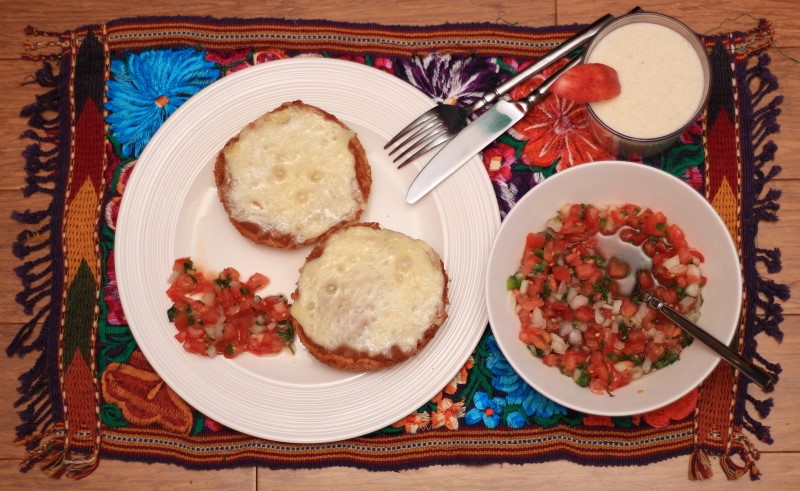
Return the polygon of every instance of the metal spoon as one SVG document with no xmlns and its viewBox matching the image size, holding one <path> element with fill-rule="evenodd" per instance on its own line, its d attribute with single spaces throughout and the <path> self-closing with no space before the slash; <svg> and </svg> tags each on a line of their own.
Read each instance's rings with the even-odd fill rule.
<svg viewBox="0 0 800 491">
<path fill-rule="evenodd" d="M 745 359 L 737 352 L 721 342 L 703 329 L 685 317 L 653 295 L 641 289 L 636 279 L 638 269 L 630 268 L 630 272 L 627 277 L 618 281 L 619 290 L 621 294 L 628 295 L 634 292 L 641 298 L 649 308 L 656 310 L 714 351 L 724 360 L 765 391 L 772 391 L 776 379 L 773 374 Z M 640 269 L 650 269 L 651 260 L 638 246 L 622 241 L 617 235 L 606 236 L 600 235 L 598 248 L 607 257 L 614 256 L 630 265 L 638 264 Z"/>
<path fill-rule="evenodd" d="M 735 351 L 689 320 L 658 298 L 637 288 L 637 293 L 648 307 L 659 312 L 717 353 L 720 357 L 765 391 L 772 391 L 775 381 L 774 376 L 769 372 L 745 359 Z"/>
</svg>

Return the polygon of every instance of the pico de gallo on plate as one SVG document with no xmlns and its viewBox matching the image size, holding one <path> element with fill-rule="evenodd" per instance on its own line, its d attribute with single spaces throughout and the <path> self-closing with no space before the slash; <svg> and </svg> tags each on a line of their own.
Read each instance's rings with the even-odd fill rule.
<svg viewBox="0 0 800 491">
<path fill-rule="evenodd" d="M 187 352 L 213 357 L 219 354 L 231 359 L 246 351 L 258 355 L 277 354 L 287 347 L 293 352 L 294 330 L 289 313 L 289 306 L 285 297 L 281 295 L 262 297 L 256 293 L 268 285 L 270 279 L 257 272 L 245 280 L 235 268 L 225 268 L 217 275 L 209 275 L 197 269 L 190 257 L 175 259 L 169 281 L 170 285 L 166 292 L 173 304 L 167 311 L 168 320 L 179 330 L 175 336 Z"/>
<path fill-rule="evenodd" d="M 566 204 L 547 224 L 546 231 L 528 233 L 518 271 L 508 278 L 506 287 L 511 293 L 515 310 L 520 322 L 519 339 L 548 366 L 556 367 L 577 384 L 599 394 L 609 393 L 654 370 L 663 368 L 678 360 L 682 350 L 692 343 L 692 337 L 661 314 L 647 307 L 636 294 L 623 295 L 617 281 L 629 275 L 631 266 L 615 257 L 603 257 L 598 246 L 598 234 L 609 235 L 619 234 L 621 240 L 638 246 L 650 258 L 651 268 L 634 271 L 639 289 L 653 294 L 693 321 L 697 320 L 702 302 L 701 291 L 706 282 L 699 268 L 705 259 L 700 252 L 690 247 L 681 228 L 669 222 L 663 213 L 631 204 L 599 208 L 590 204 Z"/>
</svg>

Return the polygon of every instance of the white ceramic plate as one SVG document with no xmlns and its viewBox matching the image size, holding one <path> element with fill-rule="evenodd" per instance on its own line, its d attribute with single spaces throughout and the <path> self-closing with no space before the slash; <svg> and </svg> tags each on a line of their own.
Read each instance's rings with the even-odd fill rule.
<svg viewBox="0 0 800 491">
<path fill-rule="evenodd" d="M 496 200 L 481 161 L 475 158 L 415 206 L 406 204 L 404 195 L 422 163 L 397 170 L 383 150 L 384 142 L 434 103 L 408 84 L 376 69 L 350 62 L 317 58 L 272 61 L 228 76 L 194 96 L 166 121 L 142 154 L 126 188 L 116 231 L 116 272 L 123 306 L 133 333 L 145 356 L 170 387 L 192 406 L 230 428 L 262 438 L 296 443 L 333 441 L 365 434 L 396 422 L 428 401 L 451 380 L 473 351 L 487 323 L 483 289 L 486 259 L 500 221 Z M 245 276 L 258 270 L 272 280 L 265 294 L 291 294 L 309 247 L 291 252 L 251 244 L 233 228 L 219 202 L 213 180 L 213 165 L 219 149 L 248 123 L 284 102 L 297 99 L 317 106 L 339 117 L 358 134 L 372 167 L 373 183 L 370 200 L 362 218 L 427 241 L 441 256 L 451 280 L 449 318 L 429 345 L 414 358 L 393 368 L 375 373 L 355 374 L 328 368 L 311 357 L 298 341 L 296 355 L 287 353 L 274 357 L 257 357 L 246 353 L 230 361 L 221 357 L 210 359 L 186 353 L 173 337 L 176 331 L 165 317 L 170 304 L 165 293 L 172 263 L 176 257 L 191 256 L 199 267 L 214 271 L 233 265 Z"/>
<path fill-rule="evenodd" d="M 670 222 L 681 226 L 690 245 L 705 254 L 705 262 L 700 268 L 709 281 L 703 289 L 704 300 L 698 324 L 723 342 L 730 343 L 736 331 L 741 307 L 742 285 L 738 256 L 729 232 L 715 211 L 702 196 L 680 180 L 662 171 L 644 165 L 624 162 L 597 162 L 574 167 L 550 177 L 526 194 L 514 207 L 504 220 L 492 249 L 487 273 L 486 297 L 491 327 L 501 350 L 517 373 L 539 392 L 562 405 L 591 414 L 618 416 L 638 414 L 664 406 L 688 393 L 708 376 L 720 359 L 714 352 L 697 341 L 681 353 L 681 359 L 672 365 L 647 375 L 614 392 L 614 397 L 594 394 L 586 388 L 582 388 L 554 368 L 546 366 L 531 354 L 525 345 L 518 340 L 519 320 L 514 314 L 505 286 L 506 280 L 518 267 L 527 233 L 544 230 L 546 222 L 566 203 L 589 203 L 602 206 L 629 202 L 664 212 Z"/>
</svg>

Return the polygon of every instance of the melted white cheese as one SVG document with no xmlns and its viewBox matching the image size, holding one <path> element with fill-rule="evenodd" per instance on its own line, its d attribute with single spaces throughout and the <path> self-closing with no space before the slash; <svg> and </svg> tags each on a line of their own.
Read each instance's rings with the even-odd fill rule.
<svg viewBox="0 0 800 491">
<path fill-rule="evenodd" d="M 301 241 L 319 236 L 344 219 L 353 219 L 360 206 L 361 194 L 355 174 L 355 158 L 347 146 L 353 135 L 350 131 L 312 111 L 290 106 L 282 110 L 266 114 L 242 131 L 238 141 L 225 150 L 231 214 L 234 219 L 254 223 L 267 230 L 294 235 Z"/>
<path fill-rule="evenodd" d="M 299 296 L 291 308 L 292 315 L 299 321 L 308 337 L 322 347 L 332 350 L 345 345 L 371 355 L 387 354 L 394 344 L 407 353 L 415 349 L 423 334 L 442 310 L 445 279 L 438 255 L 424 242 L 390 230 L 377 230 L 362 226 L 348 227 L 330 236 L 322 255 L 306 263 L 298 282 Z"/>
</svg>

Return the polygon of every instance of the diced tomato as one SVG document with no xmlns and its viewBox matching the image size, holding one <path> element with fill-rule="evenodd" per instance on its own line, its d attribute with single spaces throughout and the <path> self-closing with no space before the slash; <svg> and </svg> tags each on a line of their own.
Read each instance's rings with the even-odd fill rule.
<svg viewBox="0 0 800 491">
<path fill-rule="evenodd" d="M 651 269 L 638 271 L 636 277 L 639 288 L 654 294 L 683 313 L 698 309 L 696 302 L 681 301 L 682 289 L 692 284 L 705 285 L 707 279 L 687 265 L 704 263 L 703 255 L 689 247 L 682 229 L 670 223 L 662 212 L 627 203 L 602 210 L 592 205 L 571 204 L 558 211 L 562 229 L 527 235 L 520 271 L 528 281 L 526 294 L 513 290 L 520 322 L 519 340 L 528 345 L 536 347 L 545 364 L 556 367 L 582 385 L 586 382 L 585 376 L 574 371 L 585 367 L 590 390 L 599 393 L 611 392 L 630 383 L 637 362 L 644 356 L 654 360 L 661 359 L 666 351 L 673 349 L 680 353 L 685 336 L 682 331 L 653 309 L 641 308 L 632 298 L 622 295 L 617 281 L 630 275 L 630 266 L 618 258 L 600 256 L 597 234 L 618 232 L 620 239 L 640 247 L 646 256 L 651 257 Z M 564 332 L 563 341 L 569 347 L 564 354 L 552 352 L 551 343 L 560 332 Z M 540 309 L 550 332 L 531 326 L 535 309 Z M 569 322 L 582 331 L 579 343 L 567 336 L 571 329 L 555 328 Z M 576 294 L 588 298 L 590 303 L 571 309 L 567 297 Z M 660 331 L 655 340 L 644 332 Z M 676 268 L 675 257 L 683 268 Z M 669 260 L 670 269 L 663 266 Z"/>
<path fill-rule="evenodd" d="M 256 273 L 250 276 L 246 283 L 241 283 L 239 271 L 234 268 L 226 268 L 216 275 L 213 282 L 208 280 L 203 272 L 195 269 L 190 258 L 180 258 L 173 263 L 173 269 L 177 274 L 167 290 L 167 294 L 174 303 L 168 314 L 178 331 L 175 337 L 188 352 L 209 356 L 209 346 L 214 346 L 216 352 L 230 358 L 247 350 L 259 355 L 279 352 L 292 342 L 293 332 L 291 328 L 288 304 L 284 297 L 274 296 L 263 298 L 254 296 L 256 291 L 268 285 L 269 279 L 262 274 Z M 286 336 L 278 336 L 275 330 L 265 329 L 250 329 L 256 326 L 274 325 L 281 322 Z"/>
<path fill-rule="evenodd" d="M 607 273 L 610 278 L 615 279 L 621 279 L 627 277 L 630 272 L 630 266 L 626 263 L 620 260 L 615 257 L 611 257 L 608 262 L 607 269 Z"/>
</svg>

